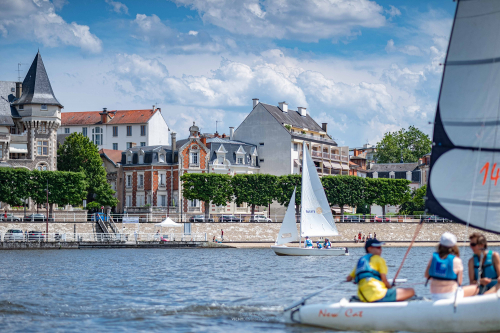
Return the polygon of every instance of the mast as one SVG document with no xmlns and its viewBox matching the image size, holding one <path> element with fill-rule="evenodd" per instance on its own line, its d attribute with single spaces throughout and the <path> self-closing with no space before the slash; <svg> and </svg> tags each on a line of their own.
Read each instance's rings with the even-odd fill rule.
<svg viewBox="0 0 500 333">
<path fill-rule="evenodd" d="M 301 184 L 304 184 L 304 170 L 305 164 L 306 145 L 305 141 L 303 141 L 303 149 L 302 168 L 302 175 Z M 301 204 L 300 215 L 300 239 L 299 244 L 301 248 L 302 229 L 302 218 L 303 214 L 302 209 L 303 211 L 303 205 Z M 304 188 L 305 187 L 301 186 L 301 203 L 302 203 L 302 199 L 304 198 Z"/>
</svg>

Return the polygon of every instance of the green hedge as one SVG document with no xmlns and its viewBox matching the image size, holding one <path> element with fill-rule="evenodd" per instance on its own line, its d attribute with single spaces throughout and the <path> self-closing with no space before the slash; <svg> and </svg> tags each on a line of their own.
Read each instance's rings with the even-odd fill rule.
<svg viewBox="0 0 500 333">
<path fill-rule="evenodd" d="M 425 211 L 413 211 L 413 215 L 425 215 Z"/>
</svg>

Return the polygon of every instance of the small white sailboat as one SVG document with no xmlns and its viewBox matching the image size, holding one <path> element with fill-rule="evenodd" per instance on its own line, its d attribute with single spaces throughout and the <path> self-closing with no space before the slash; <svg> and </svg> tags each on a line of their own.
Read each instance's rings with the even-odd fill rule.
<svg viewBox="0 0 500 333">
<path fill-rule="evenodd" d="M 322 185 L 313 161 L 305 144 L 303 146 L 303 163 L 301 200 L 300 235 L 298 234 L 295 216 L 295 199 L 296 191 L 294 190 L 278 235 L 275 245 L 271 247 L 277 255 L 304 256 L 333 256 L 348 255 L 348 248 L 335 248 L 325 249 L 309 248 L 295 247 L 289 247 L 284 244 L 294 241 L 301 241 L 301 238 L 306 236 L 313 237 L 325 237 L 339 235 Z"/>
<path fill-rule="evenodd" d="M 433 142 L 427 196 L 426 207 L 431 213 L 495 233 L 500 233 L 500 188 L 497 184 L 500 161 L 500 137 L 498 133 L 500 126 L 500 101 L 497 94 L 500 89 L 500 45 L 498 41 L 500 30 L 500 0 L 458 0 L 455 17 L 445 64 L 434 126 Z M 326 327 L 338 330 L 376 331 L 447 332 L 490 332 L 500 330 L 500 290 L 493 294 L 438 301 L 425 300 L 385 303 L 369 303 L 353 302 L 343 299 L 337 303 L 307 304 L 304 299 L 289 307 L 288 319 L 297 323 Z"/>
</svg>

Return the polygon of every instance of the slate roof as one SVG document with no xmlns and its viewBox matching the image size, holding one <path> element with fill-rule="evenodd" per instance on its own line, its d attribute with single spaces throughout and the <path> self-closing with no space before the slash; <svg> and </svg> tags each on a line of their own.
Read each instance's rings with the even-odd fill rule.
<svg viewBox="0 0 500 333">
<path fill-rule="evenodd" d="M 121 163 L 122 157 L 122 151 L 120 150 L 102 149 L 98 152 L 102 155 L 100 156 L 104 155 L 105 157 L 116 165 L 117 163 Z"/>
<path fill-rule="evenodd" d="M 418 161 L 413 163 L 389 163 L 371 164 L 371 168 L 370 168 L 369 172 L 389 172 L 412 171 L 416 169 L 418 165 Z"/>
<path fill-rule="evenodd" d="M 239 141 L 232 140 L 219 138 L 208 138 L 207 141 L 207 145 L 210 149 L 210 157 L 209 162 L 211 163 L 218 158 L 216 152 L 222 144 L 227 153 L 225 154 L 225 158 L 233 165 L 237 164 L 237 152 L 241 146 L 245 152 L 244 159 L 244 165 L 250 165 L 254 151 L 257 151 L 257 146 L 255 145 Z M 258 157 L 255 161 L 257 168 L 259 165 Z"/>
<path fill-rule="evenodd" d="M 19 117 L 16 109 L 11 104 L 15 97 L 15 92 L 11 92 L 11 87 L 15 89 L 16 85 L 15 82 L 0 82 L 0 125 L 7 126 L 13 126 L 14 124 L 12 117 Z"/>
<path fill-rule="evenodd" d="M 22 84 L 22 93 L 21 98 L 13 103 L 14 105 L 23 104 L 40 104 L 55 105 L 63 107 L 59 101 L 55 97 L 46 71 L 40 53 L 38 52 Z"/>
<path fill-rule="evenodd" d="M 155 145 L 153 146 L 137 146 L 126 150 L 121 153 L 121 164 L 125 166 L 137 165 L 160 164 L 160 165 L 171 164 L 178 164 L 178 151 L 172 154 L 171 146 L 161 145 Z M 166 159 L 165 163 L 160 163 L 158 158 L 158 154 L 161 149 L 166 150 Z M 141 148 L 144 152 L 144 164 L 139 164 L 139 160 L 138 155 Z M 131 150 L 133 154 L 132 157 L 132 163 L 127 163 L 127 151 Z"/>
<path fill-rule="evenodd" d="M 302 128 L 306 128 L 313 131 L 323 131 L 322 127 L 314 120 L 310 117 L 309 113 L 304 117 L 297 111 L 288 109 L 288 112 L 283 112 L 279 107 L 270 105 L 264 103 L 260 103 L 267 111 L 271 113 L 276 120 L 282 124 L 288 124 L 297 127 Z"/>
<path fill-rule="evenodd" d="M 108 113 L 113 118 L 106 123 L 112 125 L 123 124 L 146 124 L 150 119 L 159 110 L 146 109 L 141 110 L 122 110 L 108 111 Z M 85 111 L 81 112 L 61 112 L 61 126 L 80 125 L 93 125 L 102 124 L 101 119 L 101 115 L 102 111 Z"/>
</svg>

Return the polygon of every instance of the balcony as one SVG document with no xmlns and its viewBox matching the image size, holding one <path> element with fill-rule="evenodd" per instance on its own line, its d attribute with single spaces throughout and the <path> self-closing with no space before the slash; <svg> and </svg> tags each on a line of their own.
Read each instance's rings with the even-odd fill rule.
<svg viewBox="0 0 500 333">
<path fill-rule="evenodd" d="M 328 143 L 331 144 L 335 144 L 336 146 L 336 142 L 335 141 L 331 139 L 326 137 L 324 138 L 322 138 L 318 136 L 312 136 L 309 134 L 305 134 L 294 132 L 295 133 L 291 133 L 293 137 L 296 137 L 301 139 L 305 139 L 306 141 L 311 140 Z"/>
<path fill-rule="evenodd" d="M 160 188 L 164 188 L 162 189 L 166 188 L 166 183 L 161 183 L 157 186 Z"/>
<path fill-rule="evenodd" d="M 188 207 L 188 211 L 191 212 L 199 212 L 201 211 L 201 207 L 190 207 L 192 206 Z"/>
</svg>

